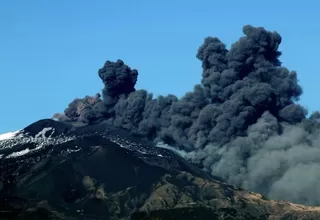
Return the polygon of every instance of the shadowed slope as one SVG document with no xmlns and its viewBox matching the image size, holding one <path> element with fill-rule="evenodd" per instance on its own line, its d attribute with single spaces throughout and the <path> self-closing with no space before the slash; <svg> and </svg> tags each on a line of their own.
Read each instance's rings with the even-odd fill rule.
<svg viewBox="0 0 320 220">
<path fill-rule="evenodd" d="M 142 141 L 119 129 L 101 129 L 105 126 L 100 124 L 80 127 L 76 127 L 49 120 L 41 120 L 25 128 L 14 138 L 0 142 L 2 158 L 0 162 L 1 179 L 0 186 L 0 219 L 134 219 L 186 219 L 271 219 L 283 217 L 282 219 L 318 219 L 320 211 L 316 208 L 296 205 L 285 202 L 268 201 L 259 194 L 251 193 L 220 182 L 218 178 L 205 174 L 204 172 L 168 150 L 156 148 L 150 143 Z M 21 155 L 16 153 L 29 148 L 29 153 Z"/>
</svg>

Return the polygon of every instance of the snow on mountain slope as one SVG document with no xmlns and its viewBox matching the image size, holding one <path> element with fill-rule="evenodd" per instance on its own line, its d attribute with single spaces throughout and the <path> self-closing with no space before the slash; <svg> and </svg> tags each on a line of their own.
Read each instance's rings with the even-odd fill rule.
<svg viewBox="0 0 320 220">
<path fill-rule="evenodd" d="M 63 136 L 62 134 L 52 137 L 55 133 L 55 128 L 51 127 L 40 126 L 35 133 L 33 129 L 25 128 L 17 131 L 4 134 L 0 136 L 0 159 L 5 159 L 18 157 L 26 155 L 32 153 L 36 152 L 51 145 L 56 144 L 63 143 L 71 140 L 74 138 L 71 136 Z"/>
<path fill-rule="evenodd" d="M 18 131 L 5 133 L 4 134 L 0 134 L 0 140 L 4 140 L 8 139 L 13 138 L 21 131 L 19 129 Z"/>
<path fill-rule="evenodd" d="M 5 134 L 2 135 L 0 141 L 0 159 L 4 159 L 15 158 L 32 154 L 44 150 L 48 147 L 50 148 L 53 146 L 71 141 L 81 137 L 98 135 L 107 139 L 123 148 L 130 150 L 130 151 L 139 153 L 141 157 L 145 158 L 154 156 L 163 157 L 171 157 L 171 155 L 168 151 L 158 148 L 140 141 L 134 140 L 131 139 L 129 134 L 118 129 L 106 127 L 103 123 L 84 127 L 75 127 L 51 120 L 45 120 L 45 119 L 34 123 L 18 131 Z M 75 146 L 75 149 L 65 149 L 65 151 L 72 152 L 80 150 Z"/>
</svg>

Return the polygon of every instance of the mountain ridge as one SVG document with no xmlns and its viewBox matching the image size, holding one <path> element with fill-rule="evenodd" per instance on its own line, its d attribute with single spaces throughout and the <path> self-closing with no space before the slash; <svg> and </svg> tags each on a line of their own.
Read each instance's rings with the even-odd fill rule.
<svg viewBox="0 0 320 220">
<path fill-rule="evenodd" d="M 103 123 L 85 126 L 74 126 L 48 119 L 44 119 L 36 122 L 21 130 L 17 136 L 10 139 L 0 141 L 0 154 L 4 154 L 0 160 L 0 219 L 134 219 L 153 219 L 157 218 L 167 219 L 169 215 L 177 219 L 209 219 L 287 219 L 289 215 L 295 219 L 317 219 L 320 215 L 320 207 L 308 207 L 287 202 L 268 200 L 261 195 L 243 190 L 222 182 L 221 178 L 211 176 L 182 158 L 170 150 L 155 147 L 152 143 L 133 136 L 121 129 L 113 128 L 107 129 Z M 31 149 L 28 153 L 11 157 L 7 157 L 20 150 Z"/>
</svg>

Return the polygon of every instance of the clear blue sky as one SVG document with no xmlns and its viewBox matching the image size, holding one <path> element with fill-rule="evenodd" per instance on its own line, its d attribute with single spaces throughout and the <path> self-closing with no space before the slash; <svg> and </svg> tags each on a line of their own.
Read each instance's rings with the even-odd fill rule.
<svg viewBox="0 0 320 220">
<path fill-rule="evenodd" d="M 318 94 L 320 93 L 319 81 L 320 17 L 318 1 L 282 1 L 278 0 L 260 1 L 255 0 L 245 1 L 228 0 L 218 1 L 208 0 L 204 1 L 172 0 L 153 1 L 147 0 L 97 0 L 93 1 L 81 0 L 56 0 L 52 1 L 34 0 L 1 0 L 0 5 L 0 88 L 0 133 L 17 130 L 39 119 L 50 117 L 56 112 L 62 112 L 69 102 L 78 97 L 82 97 L 88 94 L 93 95 L 102 90 L 102 84 L 97 74 L 98 69 L 108 60 L 122 59 L 133 68 L 137 68 L 140 72 L 137 87 L 147 89 L 156 95 L 172 93 L 181 96 L 201 80 L 201 63 L 196 58 L 197 50 L 206 36 L 217 36 L 229 46 L 242 35 L 242 25 L 249 24 L 278 31 L 284 39 L 281 48 L 283 53 L 282 60 L 289 69 L 297 71 L 304 93 L 300 102 L 311 111 L 320 109 Z"/>
</svg>

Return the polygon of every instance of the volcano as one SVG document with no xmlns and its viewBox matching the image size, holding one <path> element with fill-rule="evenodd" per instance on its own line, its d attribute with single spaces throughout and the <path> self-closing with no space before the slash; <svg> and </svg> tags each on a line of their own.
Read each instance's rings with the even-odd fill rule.
<svg viewBox="0 0 320 220">
<path fill-rule="evenodd" d="M 20 130 L 0 136 L 0 219 L 74 219 L 93 220 L 108 219 L 113 220 L 170 219 L 174 220 L 203 219 L 320 219 L 320 207 L 306 205 L 320 205 L 320 192 L 316 187 L 320 180 L 319 170 L 320 166 L 320 112 L 315 112 L 308 116 L 307 109 L 298 103 L 303 91 L 296 72 L 282 66 L 280 46 L 282 39 L 280 33 L 249 25 L 242 27 L 243 35 L 228 48 L 218 37 L 206 37 L 195 56 L 201 61 L 202 71 L 201 82 L 180 98 L 172 94 L 155 97 L 148 91 L 135 88 L 140 73 L 120 59 L 113 61 L 107 60 L 97 73 L 103 84 L 101 94 L 73 99 L 62 113 L 57 113 L 50 119 L 40 120 Z"/>
<path fill-rule="evenodd" d="M 170 150 L 157 147 L 152 143 L 121 129 L 110 127 L 103 123 L 88 125 L 60 122 L 49 119 L 45 119 L 36 122 L 16 132 L 4 136 L 0 142 L 0 219 L 131 219 L 281 219 L 320 219 L 320 208 L 303 206 L 290 203 L 270 200 L 262 195 L 244 190 L 222 182 L 220 178 L 208 174 Z"/>
</svg>

